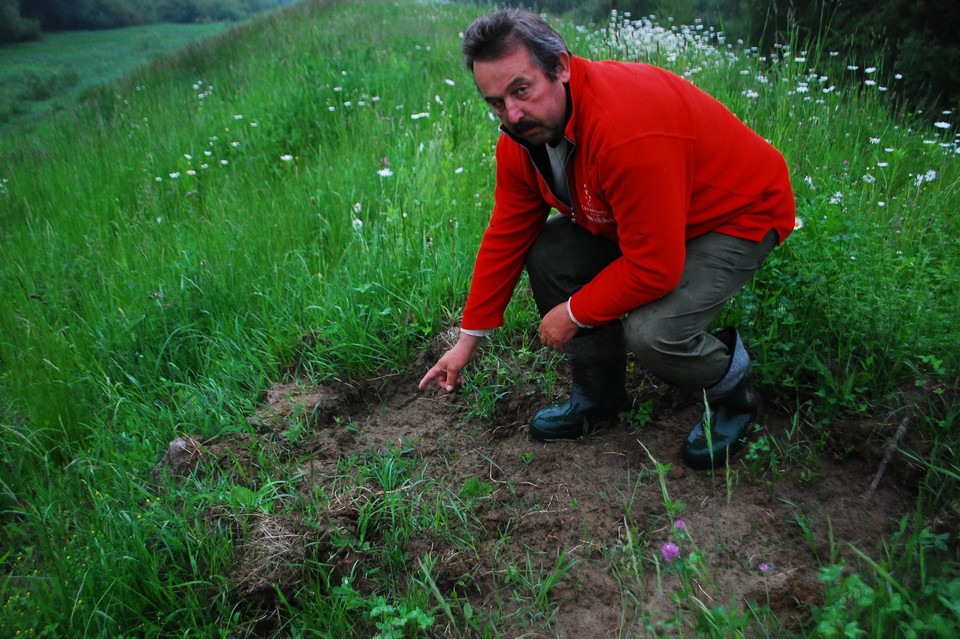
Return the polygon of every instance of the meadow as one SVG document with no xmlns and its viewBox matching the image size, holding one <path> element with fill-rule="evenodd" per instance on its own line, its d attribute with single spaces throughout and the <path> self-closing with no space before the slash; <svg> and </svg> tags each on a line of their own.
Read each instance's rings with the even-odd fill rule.
<svg viewBox="0 0 960 639">
<path fill-rule="evenodd" d="M 914 114 L 899 110 L 869 64 L 793 43 L 768 54 L 744 48 L 707 29 L 616 16 L 605 26 L 554 22 L 578 55 L 655 63 L 681 74 L 717 97 L 783 152 L 791 168 L 801 222 L 720 320 L 744 326 L 769 420 L 743 458 L 715 476 L 682 478 L 655 452 L 629 473 L 635 491 L 652 492 L 661 506 L 647 520 L 627 510 L 624 538 L 582 558 L 570 546 L 548 555 L 516 543 L 525 515 L 503 516 L 503 503 L 548 513 L 551 505 L 520 498 L 521 488 L 498 460 L 469 476 L 456 458 L 379 421 L 408 404 L 385 401 L 384 378 L 407 382 L 394 396 L 413 398 L 424 360 L 457 322 L 476 249 L 491 207 L 497 126 L 460 61 L 459 34 L 484 7 L 449 3 L 306 0 L 165 56 L 86 92 L 79 103 L 5 131 L 0 142 L 0 527 L 0 632 L 7 636 L 92 637 L 242 637 L 565 636 L 559 613 L 599 562 L 614 575 L 616 623 L 597 636 L 953 636 L 960 623 L 957 480 L 960 278 L 957 272 L 960 196 L 956 113 Z M 697 503 L 676 486 L 708 481 L 735 514 L 749 505 L 737 495 L 772 494 L 792 481 L 809 491 L 832 480 L 836 462 L 863 458 L 875 469 L 886 456 L 884 483 L 897 482 L 911 501 L 889 534 L 865 551 L 828 532 L 828 547 L 811 539 L 809 512 L 795 509 L 794 536 L 821 577 L 815 595 L 785 607 L 726 588 L 711 553 L 692 542 Z M 476 451 L 505 427 L 518 472 L 533 472 L 548 453 L 522 445 L 522 411 L 564 391 L 556 358 L 533 347 L 534 308 L 522 289 L 506 322 L 472 368 L 469 387 L 452 402 L 429 397 L 451 433 L 467 433 Z M 304 542 L 259 558 L 297 579 L 256 571 L 256 584 L 238 575 L 238 562 L 260 537 Z M 264 416 L 272 388 L 293 396 L 310 386 L 352 397 L 329 406 L 321 397 L 279 416 Z M 654 438 L 656 394 L 630 418 L 630 439 Z M 322 453 L 367 435 L 378 443 L 322 463 Z M 195 453 L 185 467 L 171 463 L 172 442 Z M 453 559 L 474 556 L 481 568 L 449 573 Z M 599 487 L 583 485 L 575 515 Z M 722 606 L 698 594 L 723 590 Z"/>
<path fill-rule="evenodd" d="M 37 117 L 70 106 L 87 90 L 114 80 L 158 58 L 180 49 L 194 41 L 223 32 L 237 23 L 210 22 L 184 25 L 163 24 L 130 27 L 105 31 L 67 31 L 44 34 L 42 41 L 10 45 L 0 48 L 0 132 L 4 132 L 15 123 Z"/>
</svg>

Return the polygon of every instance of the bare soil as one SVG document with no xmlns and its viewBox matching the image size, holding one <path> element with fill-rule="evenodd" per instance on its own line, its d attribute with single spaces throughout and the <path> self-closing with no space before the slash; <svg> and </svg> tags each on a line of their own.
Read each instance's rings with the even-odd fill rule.
<svg viewBox="0 0 960 639">
<path fill-rule="evenodd" d="M 818 567 L 837 561 L 856 562 L 852 547 L 879 557 L 881 544 L 915 508 L 918 471 L 899 458 L 888 467 L 869 498 L 865 496 L 879 468 L 890 426 L 867 422 L 836 423 L 832 446 L 817 450 L 804 468 L 781 459 L 781 473 L 773 477 L 769 459 L 747 460 L 742 452 L 725 472 L 696 472 L 682 465 L 681 444 L 702 411 L 697 399 L 646 379 L 634 386 L 637 402 L 650 402 L 652 420 L 641 427 L 613 425 L 580 442 L 540 443 L 528 438 L 526 422 L 550 397 L 502 397 L 495 420 L 480 422 L 469 418 L 465 396 L 432 388 L 419 392 L 417 382 L 442 348 L 438 342 L 405 374 L 345 383 L 307 384 L 292 378 L 267 389 L 258 413 L 248 417 L 257 432 L 202 441 L 186 436 L 174 442 L 161 463 L 176 472 L 229 472 L 249 479 L 251 490 L 259 490 L 257 464 L 266 458 L 282 461 L 287 477 L 299 473 L 298 491 L 303 498 L 324 494 L 330 498 L 322 518 L 286 508 L 281 515 L 262 513 L 239 520 L 233 512 L 211 512 L 236 531 L 232 587 L 250 615 L 259 615 L 265 632 L 283 619 L 276 592 L 295 593 L 309 577 L 309 566 L 327 566 L 333 571 L 332 584 L 353 573 L 356 590 L 371 595 L 378 587 L 362 575 L 383 549 L 350 547 L 336 541 L 355 535 L 364 494 L 344 486 L 339 464 L 345 459 L 399 446 L 423 468 L 424 479 L 441 481 L 456 494 L 472 477 L 493 489 L 469 508 L 477 523 L 477 544 L 463 548 L 435 536 L 414 536 L 403 550 L 410 572 L 416 572 L 427 554 L 438 561 L 433 573 L 443 595 L 469 599 L 475 610 L 501 616 L 501 637 L 591 637 L 646 636 L 645 626 L 674 616 L 691 601 L 676 603 L 671 597 L 682 585 L 676 571 L 667 570 L 659 556 L 662 543 L 676 540 L 675 519 L 682 518 L 688 538 L 681 546 L 685 556 L 697 546 L 705 563 L 692 595 L 708 606 L 768 606 L 787 629 L 823 598 Z M 535 620 L 506 584 L 509 566 L 525 566 L 529 556 L 532 573 L 545 575 L 562 559 L 574 564 L 547 594 L 551 609 Z M 785 442 L 791 418 L 767 409 L 759 419 L 766 437 Z M 441 623 L 433 628 L 444 637 Z"/>
</svg>

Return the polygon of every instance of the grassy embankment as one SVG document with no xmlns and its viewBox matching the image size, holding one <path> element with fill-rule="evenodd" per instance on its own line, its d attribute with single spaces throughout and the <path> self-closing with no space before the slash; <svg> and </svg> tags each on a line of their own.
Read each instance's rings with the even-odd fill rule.
<svg viewBox="0 0 960 639">
<path fill-rule="evenodd" d="M 294 360 L 310 378 L 359 376 L 404 367 L 426 338 L 455 320 L 491 200 L 495 128 L 459 64 L 457 36 L 478 9 L 449 5 L 306 2 L 142 69 L 92 94 L 87 104 L 3 137 L 0 210 L 3 305 L 0 312 L 3 569 L 2 632 L 54 636 L 224 636 L 242 633 L 223 576 L 232 551 L 229 533 L 204 526 L 203 511 L 213 504 L 239 506 L 228 485 L 169 485 L 179 499 L 163 501 L 144 479 L 168 441 L 187 431 L 208 435 L 247 428 L 261 390 Z M 819 622 L 870 628 L 944 615 L 958 604 L 955 539 L 935 539 L 922 523 L 935 512 L 955 520 L 957 393 L 960 344 L 954 321 L 960 306 L 957 272 L 958 174 L 953 129 L 889 114 L 877 86 L 846 80 L 846 62 L 823 55 L 785 51 L 778 61 L 729 51 L 693 34 L 675 54 L 664 41 L 651 53 L 640 51 L 629 28 L 608 42 L 597 29 L 564 29 L 577 53 L 649 60 L 685 74 L 721 99 L 784 152 L 792 168 L 803 226 L 769 261 L 755 285 L 737 299 L 725 320 L 753 324 L 759 382 L 799 424 L 796 440 L 775 442 L 768 454 L 780 473 L 807 466 L 827 444 L 830 423 L 851 414 L 876 418 L 884 438 L 908 415 L 930 477 L 921 490 L 916 519 L 886 557 L 862 565 L 864 584 L 837 578 L 828 601 L 844 602 L 819 613 Z M 392 618 L 410 631 L 434 616 L 467 632 L 497 620 L 477 621 L 462 601 L 432 597 L 429 573 L 403 574 L 401 560 L 382 602 L 343 588 L 290 603 L 288 628 L 326 627 L 332 636 L 365 636 L 378 603 L 391 603 Z M 532 319 L 529 304 L 519 304 L 509 320 L 511 329 L 524 330 Z M 272 486 L 271 508 L 286 508 L 281 486 Z M 448 527 L 467 516 L 463 511 L 433 525 Z M 509 390 L 511 381 L 476 377 Z"/>
<path fill-rule="evenodd" d="M 52 110 L 68 108 L 85 91 L 112 81 L 156 59 L 183 48 L 190 43 L 235 27 L 235 23 L 218 22 L 201 24 L 160 24 L 101 31 L 77 31 L 45 33 L 42 40 L 0 47 L 0 134 L 14 125 L 45 114 Z"/>
</svg>

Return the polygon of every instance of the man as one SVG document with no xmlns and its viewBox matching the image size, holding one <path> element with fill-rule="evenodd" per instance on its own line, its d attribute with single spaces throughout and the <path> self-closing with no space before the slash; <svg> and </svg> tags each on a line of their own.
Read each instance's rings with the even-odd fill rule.
<svg viewBox="0 0 960 639">
<path fill-rule="evenodd" d="M 462 372 L 485 335 L 503 323 L 503 313 L 525 266 L 542 320 L 538 329 L 542 344 L 564 353 L 572 365 L 573 392 L 567 400 L 539 411 L 529 423 L 531 437 L 544 441 L 576 438 L 617 417 L 629 404 L 625 386 L 627 348 L 635 354 L 644 368 L 670 384 L 706 397 L 708 409 L 685 441 L 684 460 L 695 468 L 708 468 L 725 462 L 745 438 L 756 416 L 757 399 L 750 388 L 750 359 L 736 330 L 706 331 L 724 303 L 743 287 L 770 252 L 793 231 L 795 209 L 787 167 L 781 154 L 715 100 L 684 79 L 651 65 L 582 59 L 572 55 L 562 37 L 535 14 L 507 8 L 473 22 L 461 47 L 480 93 L 501 120 L 494 212 L 478 253 L 458 341 L 423 378 L 420 389 L 433 382 L 450 392 L 464 382 Z"/>
</svg>

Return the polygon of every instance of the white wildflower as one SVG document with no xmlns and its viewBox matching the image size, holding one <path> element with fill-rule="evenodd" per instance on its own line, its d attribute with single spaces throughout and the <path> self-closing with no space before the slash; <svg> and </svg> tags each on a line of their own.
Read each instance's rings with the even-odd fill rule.
<svg viewBox="0 0 960 639">
<path fill-rule="evenodd" d="M 931 182 L 937 178 L 937 172 L 931 169 L 924 174 L 918 174 L 915 179 L 914 183 L 917 187 L 921 186 L 924 182 Z"/>
</svg>

